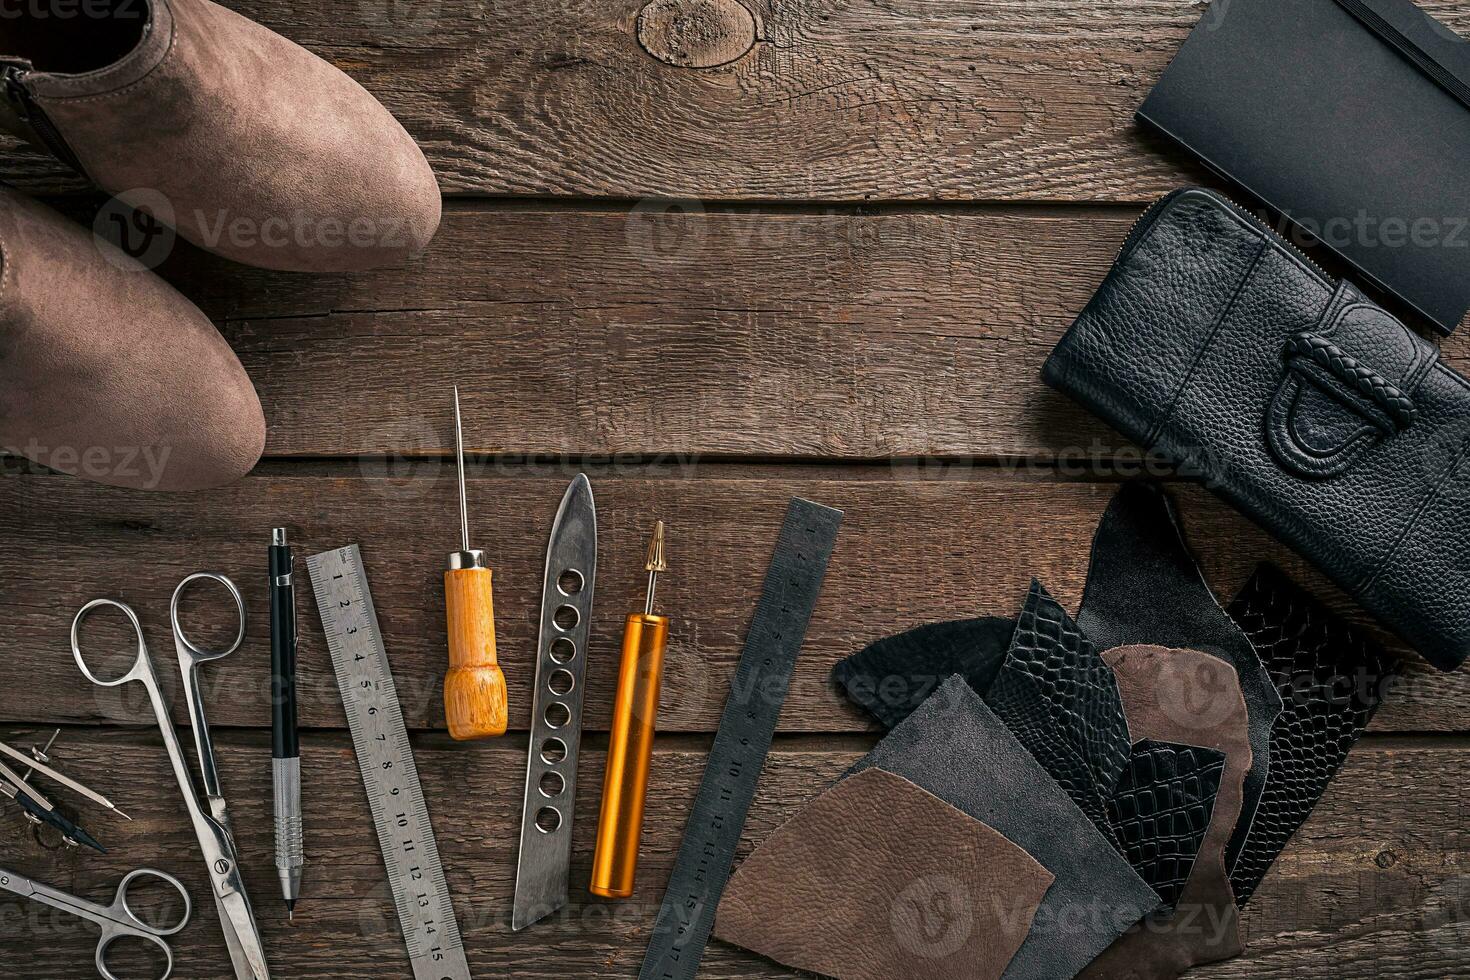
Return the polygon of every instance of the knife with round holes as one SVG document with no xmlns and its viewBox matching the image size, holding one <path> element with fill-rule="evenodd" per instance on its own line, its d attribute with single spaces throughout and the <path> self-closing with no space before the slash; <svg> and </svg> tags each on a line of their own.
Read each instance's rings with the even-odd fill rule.
<svg viewBox="0 0 1470 980">
<path fill-rule="evenodd" d="M 693 980 L 702 958 L 780 712 L 837 537 L 843 512 L 793 497 L 777 542 L 713 744 L 638 980 Z"/>
<path fill-rule="evenodd" d="M 529 756 L 512 923 L 517 932 L 562 908 L 567 901 L 578 756 L 581 738 L 585 667 L 595 579 L 597 523 L 592 489 L 586 475 L 578 475 L 567 489 L 557 513 L 549 541 L 543 589 Z"/>
</svg>

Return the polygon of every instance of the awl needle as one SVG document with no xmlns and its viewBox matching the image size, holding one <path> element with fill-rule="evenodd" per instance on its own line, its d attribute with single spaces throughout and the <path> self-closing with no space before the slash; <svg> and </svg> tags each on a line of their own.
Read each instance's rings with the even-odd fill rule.
<svg viewBox="0 0 1470 980">
<path fill-rule="evenodd" d="M 458 386 L 454 385 L 455 444 L 456 452 L 459 504 L 462 535 L 462 551 L 467 553 L 471 551 L 467 509 L 467 497 L 461 411 Z"/>
</svg>

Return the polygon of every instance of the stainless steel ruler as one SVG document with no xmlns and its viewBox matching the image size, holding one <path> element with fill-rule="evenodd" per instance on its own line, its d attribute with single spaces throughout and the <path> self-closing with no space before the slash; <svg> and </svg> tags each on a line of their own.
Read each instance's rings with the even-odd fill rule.
<svg viewBox="0 0 1470 980">
<path fill-rule="evenodd" d="M 819 594 L 843 513 L 796 497 L 788 510 L 749 630 L 723 714 L 639 976 L 640 980 L 692 980 L 697 972 L 770 745 L 809 620 Z"/>
<path fill-rule="evenodd" d="M 566 905 L 584 698 L 586 661 L 590 630 L 597 555 L 597 522 L 593 493 L 586 475 L 577 475 L 565 493 L 554 522 L 548 546 L 544 578 L 531 735 L 511 929 L 519 931 Z"/>
<path fill-rule="evenodd" d="M 462 942 L 358 547 L 352 545 L 310 557 L 307 565 L 350 728 L 400 924 L 416 980 L 471 980 Z"/>
</svg>

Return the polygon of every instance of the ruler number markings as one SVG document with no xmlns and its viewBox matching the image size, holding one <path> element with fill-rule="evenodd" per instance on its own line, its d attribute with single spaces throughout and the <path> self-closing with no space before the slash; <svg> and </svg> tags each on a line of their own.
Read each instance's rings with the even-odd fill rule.
<svg viewBox="0 0 1470 980">
<path fill-rule="evenodd" d="M 468 980 L 469 974 L 442 869 L 400 705 L 357 549 L 351 546 L 307 560 L 359 762 L 406 947 L 418 979 Z"/>
</svg>

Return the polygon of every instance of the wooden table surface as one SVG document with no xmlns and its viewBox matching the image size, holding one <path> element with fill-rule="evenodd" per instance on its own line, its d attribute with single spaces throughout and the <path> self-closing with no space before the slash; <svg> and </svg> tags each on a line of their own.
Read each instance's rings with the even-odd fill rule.
<svg viewBox="0 0 1470 980">
<path fill-rule="evenodd" d="M 1140 208 L 1175 185 L 1209 180 L 1172 147 L 1135 127 L 1131 114 L 1206 7 L 1186 0 L 744 0 L 657 0 L 639 25 L 640 0 L 228 0 L 351 73 L 393 110 L 424 146 L 447 195 L 443 229 L 421 259 L 373 274 L 314 277 L 244 269 L 181 246 L 160 270 L 213 317 L 255 379 L 270 425 L 266 460 L 238 486 L 196 495 L 152 495 L 101 488 L 9 461 L 0 498 L 0 737 L 24 746 L 62 726 L 55 758 L 132 811 L 132 824 L 87 811 L 87 825 L 113 847 L 106 857 L 61 848 L 4 808 L 3 865 L 99 899 L 131 868 L 151 864 L 179 874 L 196 897 L 195 922 L 176 940 L 179 978 L 225 977 L 228 960 L 179 797 L 140 699 L 92 688 L 71 663 L 67 624 L 85 599 L 111 594 L 138 607 L 176 696 L 165 618 L 172 585 L 194 569 L 220 568 L 243 585 L 253 627 L 243 651 L 206 671 L 206 694 L 248 880 L 277 977 L 396 976 L 408 971 L 319 622 L 304 593 L 300 657 L 309 863 L 302 904 L 288 925 L 272 866 L 265 549 L 270 526 L 288 524 L 301 554 L 361 542 L 475 976 L 529 978 L 635 976 L 787 498 L 794 493 L 846 510 L 846 521 L 742 844 L 742 857 L 876 741 L 872 727 L 828 685 L 830 665 L 873 639 L 925 621 L 1015 610 L 1033 574 L 1075 607 L 1094 525 L 1119 479 L 1146 468 L 1123 439 L 1040 384 L 1040 363 L 1098 283 Z M 1247 913 L 1248 955 L 1197 974 L 1209 978 L 1441 978 L 1470 974 L 1470 843 L 1463 775 L 1470 757 L 1470 681 L 1411 661 L 1404 679 L 1314 816 L 1279 861 Z M 592 477 L 600 514 L 600 565 L 569 909 L 518 935 L 509 930 L 541 564 L 550 521 L 566 482 L 580 470 Z M 622 615 L 640 603 L 644 536 L 658 517 L 669 523 L 669 565 L 659 604 L 675 619 L 638 893 L 619 906 L 586 897 Z M 444 733 L 442 559 L 457 543 L 449 383 L 463 387 L 475 537 L 496 570 L 499 635 L 516 731 L 495 743 L 455 744 Z M 1217 589 L 1230 594 L 1260 558 L 1278 560 L 1357 619 L 1363 614 L 1227 507 L 1192 485 L 1171 480 L 1192 542 Z M 46 978 L 93 977 L 91 935 L 65 916 L 0 902 L 0 973 Z M 0 176 L 88 219 L 99 202 L 46 158 L 5 143 Z M 714 942 L 701 977 L 786 977 L 784 969 Z M 1424 0 L 1446 23 L 1470 30 L 1470 0 Z M 1470 335 L 1462 331 L 1443 351 L 1465 369 Z M 696 29 L 666 31 L 670 13 L 693 15 Z"/>
</svg>

